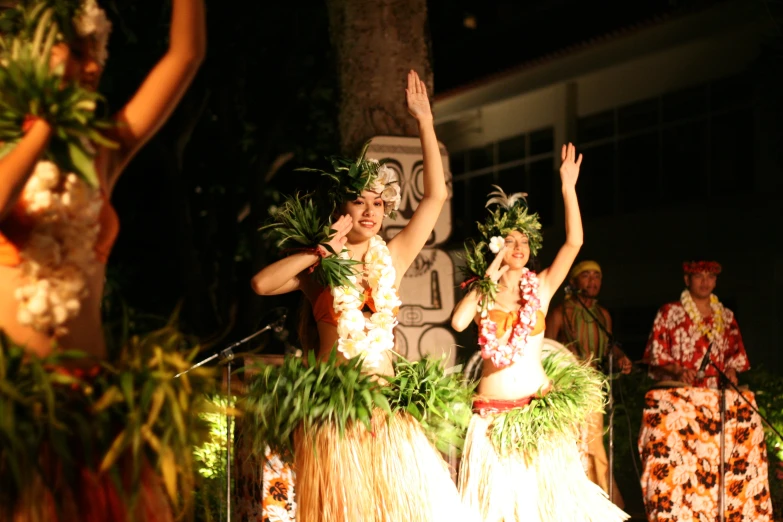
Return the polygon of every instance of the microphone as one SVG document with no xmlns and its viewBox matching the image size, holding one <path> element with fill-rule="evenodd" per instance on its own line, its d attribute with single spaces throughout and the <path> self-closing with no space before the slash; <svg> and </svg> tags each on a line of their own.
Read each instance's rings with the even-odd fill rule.
<svg viewBox="0 0 783 522">
<path fill-rule="evenodd" d="M 712 347 L 712 341 L 708 347 L 702 360 L 696 375 L 697 379 L 703 379 L 705 376 L 705 372 L 706 368 L 710 361 L 710 354 Z"/>
<path fill-rule="evenodd" d="M 276 333 L 280 333 L 284 328 L 285 322 L 287 318 L 287 313 L 284 313 L 278 320 L 273 323 L 272 330 Z"/>
</svg>

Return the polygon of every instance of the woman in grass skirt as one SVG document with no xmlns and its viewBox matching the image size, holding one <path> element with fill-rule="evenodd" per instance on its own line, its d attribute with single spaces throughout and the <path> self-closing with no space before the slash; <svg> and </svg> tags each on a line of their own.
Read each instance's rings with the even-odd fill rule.
<svg viewBox="0 0 783 522">
<path fill-rule="evenodd" d="M 459 485 L 463 500 L 469 509 L 477 510 L 485 522 L 538 521 L 605 522 L 628 519 L 584 473 L 578 448 L 580 426 L 589 414 L 603 408 L 602 377 L 589 367 L 576 364 L 566 355 L 554 353 L 542 357 L 546 313 L 552 297 L 565 278 L 582 244 L 583 234 L 575 187 L 583 156 L 576 157 L 574 146 L 570 144 L 562 148 L 562 165 L 560 170 L 566 215 L 566 240 L 550 267 L 537 274 L 525 267 L 542 244 L 538 215 L 529 213 L 523 194 L 506 195 L 498 186 L 486 206 L 497 205 L 484 224 L 479 224 L 480 240 L 468 240 L 465 247 L 467 270 L 472 277 L 465 284 L 470 290 L 454 310 L 452 326 L 462 332 L 474 319 L 479 326 L 479 344 L 484 362 L 460 468 Z M 496 255 L 487 267 L 488 250 Z"/>
<path fill-rule="evenodd" d="M 408 74 L 406 94 L 409 111 L 418 122 L 424 159 L 424 195 L 408 225 L 387 243 L 378 235 L 385 215 L 393 216 L 400 202 L 400 188 L 396 173 L 390 167 L 365 158 L 367 145 L 356 161 L 333 157 L 330 171 L 319 171 L 329 183 L 326 191 L 288 199 L 270 225 L 280 236 L 279 246 L 288 251 L 287 257 L 263 269 L 253 278 L 253 289 L 262 296 L 301 290 L 308 304 L 300 337 L 309 356 L 304 359 L 288 358 L 281 368 L 266 367 L 250 382 L 247 409 L 255 414 L 259 454 L 265 443 L 293 460 L 298 522 L 374 521 L 397 522 L 465 519 L 448 467 L 436 448 L 458 447 L 469 418 L 469 395 L 456 376 L 446 376 L 440 365 L 429 361 L 410 363 L 392 356 L 400 300 L 397 292 L 403 276 L 430 236 L 448 193 L 425 85 L 413 70 Z"/>
</svg>

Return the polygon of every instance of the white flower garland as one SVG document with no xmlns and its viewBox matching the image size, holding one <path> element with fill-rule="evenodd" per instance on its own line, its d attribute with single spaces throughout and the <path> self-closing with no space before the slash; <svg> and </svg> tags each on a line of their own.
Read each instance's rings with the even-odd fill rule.
<svg viewBox="0 0 783 522">
<path fill-rule="evenodd" d="M 382 238 L 377 235 L 370 239 L 369 247 L 364 259 L 365 272 L 376 310 L 369 318 L 365 317 L 361 309 L 364 301 L 362 292 L 355 286 L 341 286 L 332 288 L 331 293 L 334 299 L 333 308 L 338 317 L 337 329 L 338 337 L 338 349 L 347 359 L 360 355 L 365 356 L 364 367 L 375 368 L 381 360 L 383 352 L 394 348 L 393 328 L 397 325 L 396 310 L 401 304 L 395 286 L 396 274 L 388 248 Z M 345 249 L 339 256 L 345 259 L 349 258 L 349 253 Z M 351 283 L 356 285 L 358 280 L 357 276 L 349 276 Z"/>
<path fill-rule="evenodd" d="M 94 251 L 99 231 L 99 216 L 103 202 L 99 190 L 91 187 L 74 173 L 62 173 L 54 163 L 47 161 L 39 161 L 25 187 L 21 197 L 26 215 L 34 225 L 21 252 L 21 271 L 24 283 L 14 292 L 18 303 L 17 319 L 19 323 L 54 336 L 64 336 L 68 331 L 64 324 L 79 313 L 82 299 L 88 294 L 87 275 L 93 272 L 97 264 Z"/>
<path fill-rule="evenodd" d="M 713 319 L 713 327 L 711 328 L 705 323 L 703 318 L 691 296 L 690 292 L 687 289 L 682 292 L 680 300 L 686 312 L 692 321 L 698 328 L 702 336 L 706 336 L 711 343 L 724 332 L 725 326 L 725 317 L 724 319 L 725 310 L 722 304 L 714 294 L 710 294 L 709 301 Z"/>
<path fill-rule="evenodd" d="M 520 283 L 520 300 L 524 302 L 519 308 L 510 339 L 505 345 L 501 345 L 497 337 L 497 324 L 489 318 L 487 312 L 483 310 L 478 341 L 481 348 L 481 354 L 484 359 L 491 359 L 494 365 L 499 368 L 508 366 L 519 359 L 527 345 L 529 334 L 535 326 L 537 321 L 537 312 L 541 306 L 538 296 L 538 278 L 534 272 L 524 268 Z M 490 305 L 485 309 L 492 309 Z"/>
<path fill-rule="evenodd" d="M 101 66 L 105 65 L 108 55 L 108 42 L 112 26 L 104 10 L 99 7 L 96 0 L 84 0 L 78 13 L 74 18 L 73 22 L 74 28 L 79 37 L 84 38 L 92 36 L 95 40 L 97 49 L 95 59 Z"/>
</svg>

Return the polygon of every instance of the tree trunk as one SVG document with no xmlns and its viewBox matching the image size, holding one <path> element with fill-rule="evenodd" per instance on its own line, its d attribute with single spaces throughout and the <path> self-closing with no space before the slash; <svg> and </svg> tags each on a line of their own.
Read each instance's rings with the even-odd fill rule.
<svg viewBox="0 0 783 522">
<path fill-rule="evenodd" d="M 427 84 L 428 92 L 433 93 L 433 77 L 430 55 L 426 0 L 328 0 L 331 38 L 336 55 L 341 99 L 339 117 L 339 127 L 342 152 L 351 156 L 357 152 L 365 141 L 376 135 L 417 136 L 416 121 L 408 114 L 405 99 L 406 73 L 413 68 Z"/>
</svg>

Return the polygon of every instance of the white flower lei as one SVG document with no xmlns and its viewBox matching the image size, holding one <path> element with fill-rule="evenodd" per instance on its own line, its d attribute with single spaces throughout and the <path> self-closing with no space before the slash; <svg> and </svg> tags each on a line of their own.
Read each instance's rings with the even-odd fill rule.
<svg viewBox="0 0 783 522">
<path fill-rule="evenodd" d="M 481 354 L 484 359 L 491 359 L 494 365 L 499 368 L 503 368 L 517 361 L 526 348 L 529 334 L 535 326 L 537 321 L 537 312 L 541 306 L 538 296 L 538 279 L 535 273 L 525 268 L 520 279 L 520 297 L 523 302 L 517 313 L 517 319 L 513 327 L 511 337 L 505 345 L 501 345 L 496 335 L 497 329 L 497 324 L 488 317 L 488 313 L 479 306 L 482 312 L 478 342 L 481 348 Z M 490 305 L 485 309 L 492 309 Z"/>
<path fill-rule="evenodd" d="M 93 272 L 97 264 L 94 251 L 100 227 L 98 220 L 103 202 L 99 190 L 91 187 L 74 173 L 62 173 L 53 162 L 39 160 L 21 195 L 25 212 L 34 225 L 21 252 L 21 270 L 24 283 L 14 292 L 18 303 L 17 319 L 19 323 L 56 336 L 65 335 L 68 331 L 64 324 L 79 313 L 82 299 L 87 295 L 87 275 Z"/>
<path fill-rule="evenodd" d="M 99 7 L 96 0 L 84 0 L 78 13 L 73 21 L 74 28 L 76 32 L 80 37 L 85 38 L 91 36 L 95 39 L 97 46 L 97 50 L 95 58 L 100 65 L 105 65 L 108 55 L 108 41 L 112 26 L 104 10 Z"/>
<path fill-rule="evenodd" d="M 367 279 L 376 310 L 369 318 L 365 317 L 361 310 L 364 301 L 362 292 L 357 288 L 346 285 L 332 288 L 331 293 L 334 299 L 333 308 L 338 317 L 337 329 L 338 335 L 338 349 L 345 357 L 350 358 L 360 355 L 364 356 L 364 366 L 372 368 L 376 367 L 381 360 L 383 352 L 394 348 L 393 328 L 397 325 L 395 308 L 399 307 L 401 303 L 394 285 L 396 278 L 396 274 L 388 248 L 382 238 L 377 235 L 370 239 L 369 247 L 364 259 L 364 263 Z M 339 256 L 345 259 L 349 257 L 349 253 L 345 249 Z M 349 279 L 355 286 L 358 280 L 357 276 L 349 276 Z"/>
<path fill-rule="evenodd" d="M 721 336 L 725 328 L 724 309 L 722 304 L 714 294 L 710 294 L 709 301 L 713 319 L 713 328 L 708 327 L 691 296 L 690 292 L 687 289 L 682 292 L 680 300 L 686 312 L 692 321 L 698 328 L 702 336 L 706 336 L 711 343 L 714 342 L 716 336 Z"/>
</svg>

